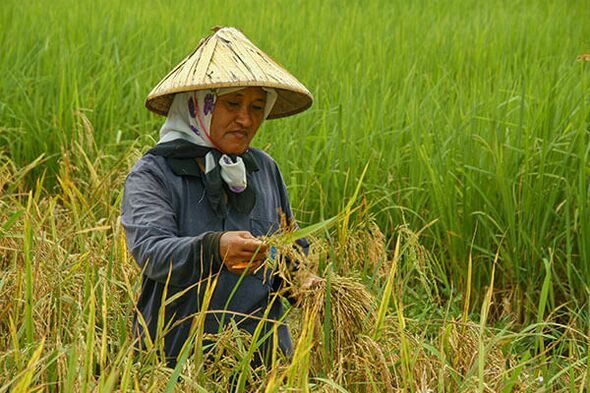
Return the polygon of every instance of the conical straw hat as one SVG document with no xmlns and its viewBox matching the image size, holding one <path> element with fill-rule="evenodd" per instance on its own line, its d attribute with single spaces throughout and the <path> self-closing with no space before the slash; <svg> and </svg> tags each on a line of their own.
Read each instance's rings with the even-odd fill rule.
<svg viewBox="0 0 590 393">
<path fill-rule="evenodd" d="M 313 101 L 313 97 L 306 87 L 281 66 L 258 48 L 242 33 L 234 28 L 228 27 L 218 29 L 211 35 L 202 40 L 198 47 L 172 70 L 150 93 L 145 102 L 146 107 L 153 112 L 166 116 L 173 99 L 175 93 L 197 90 L 230 87 L 242 87 L 252 86 L 267 87 L 276 89 L 278 97 L 268 119 L 284 117 L 301 112 L 310 107 Z"/>
</svg>

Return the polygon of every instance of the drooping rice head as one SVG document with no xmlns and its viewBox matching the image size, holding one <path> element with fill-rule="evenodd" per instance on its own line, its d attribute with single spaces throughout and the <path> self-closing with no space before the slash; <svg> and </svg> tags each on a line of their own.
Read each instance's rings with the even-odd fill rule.
<svg viewBox="0 0 590 393">
<path fill-rule="evenodd" d="M 387 256 L 386 239 L 379 227 L 371 218 L 357 223 L 348 233 L 346 243 L 340 245 L 336 253 L 338 272 L 343 275 L 347 275 L 356 272 L 361 271 L 366 274 L 373 275 L 380 279 L 386 276 L 389 271 L 391 263 Z"/>
<path fill-rule="evenodd" d="M 440 296 L 438 293 L 437 277 L 441 277 L 443 269 L 440 266 L 440 261 L 420 243 L 420 234 L 413 231 L 406 226 L 403 225 L 397 228 L 397 232 L 401 239 L 400 260 L 402 261 L 399 265 L 399 275 L 404 278 L 404 286 L 412 288 L 419 293 L 421 299 L 427 298 L 433 301 L 440 301 Z"/>
<path fill-rule="evenodd" d="M 292 288 L 294 296 L 299 300 L 299 305 L 304 311 L 304 315 L 312 316 L 314 328 L 314 345 L 318 350 L 313 352 L 318 357 L 315 362 L 317 367 L 323 368 L 330 362 L 329 358 L 336 359 L 346 355 L 351 348 L 356 344 L 358 337 L 369 329 L 374 323 L 375 318 L 374 313 L 373 298 L 362 283 L 355 278 L 338 276 L 334 274 L 330 278 L 328 294 L 328 280 L 322 279 L 310 289 Z M 326 295 L 329 295 L 330 314 L 328 319 L 326 313 L 326 306 L 327 302 Z M 326 343 L 326 323 L 329 323 L 329 342 Z M 302 324 L 310 322 L 302 319 Z"/>
</svg>

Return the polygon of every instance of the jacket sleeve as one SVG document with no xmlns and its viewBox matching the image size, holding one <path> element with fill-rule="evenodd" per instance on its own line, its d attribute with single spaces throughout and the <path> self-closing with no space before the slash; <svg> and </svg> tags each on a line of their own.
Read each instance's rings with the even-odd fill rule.
<svg viewBox="0 0 590 393">
<path fill-rule="evenodd" d="M 176 287 L 186 287 L 192 285 L 212 272 L 217 272 L 220 268 L 220 263 L 215 254 L 215 237 L 218 245 L 218 233 L 208 232 L 192 237 L 178 235 L 177 222 L 170 191 L 157 171 L 144 168 L 138 171 L 133 171 L 128 175 L 123 192 L 121 221 L 125 232 L 127 245 L 136 262 L 143 268 L 143 274 L 154 281 L 165 283 L 170 271 L 170 285 Z"/>
</svg>

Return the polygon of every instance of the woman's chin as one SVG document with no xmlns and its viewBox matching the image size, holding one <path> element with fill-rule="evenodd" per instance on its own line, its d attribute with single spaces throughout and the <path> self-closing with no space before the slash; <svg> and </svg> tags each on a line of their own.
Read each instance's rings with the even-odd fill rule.
<svg viewBox="0 0 590 393">
<path fill-rule="evenodd" d="M 233 145 L 223 146 L 225 145 L 219 146 L 222 152 L 222 153 L 227 154 L 239 155 L 243 153 L 248 149 L 249 145 L 247 144 L 231 144 Z"/>
</svg>

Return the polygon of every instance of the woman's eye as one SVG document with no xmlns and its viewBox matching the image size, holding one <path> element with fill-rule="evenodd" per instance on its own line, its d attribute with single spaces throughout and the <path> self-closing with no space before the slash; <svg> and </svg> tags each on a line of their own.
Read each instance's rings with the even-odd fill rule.
<svg viewBox="0 0 590 393">
<path fill-rule="evenodd" d="M 256 111 L 260 111 L 265 109 L 264 108 L 263 106 L 259 106 L 255 105 L 251 107 Z"/>
<path fill-rule="evenodd" d="M 239 104 L 238 102 L 231 101 L 227 101 L 227 104 L 232 107 L 236 107 L 240 105 Z"/>
</svg>

